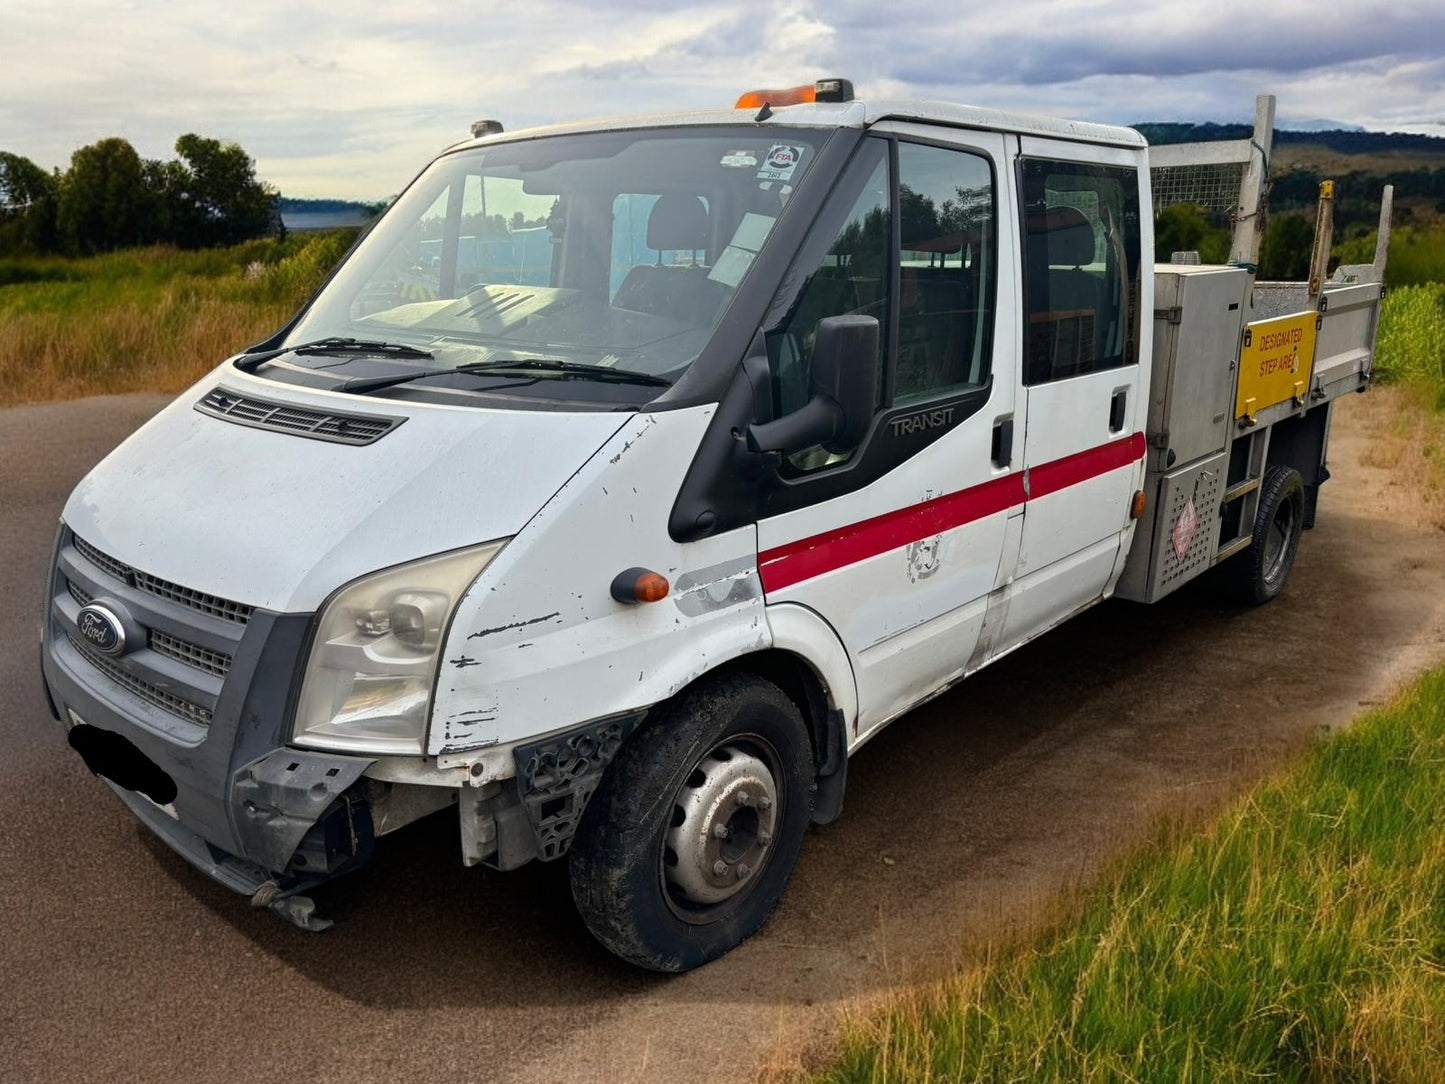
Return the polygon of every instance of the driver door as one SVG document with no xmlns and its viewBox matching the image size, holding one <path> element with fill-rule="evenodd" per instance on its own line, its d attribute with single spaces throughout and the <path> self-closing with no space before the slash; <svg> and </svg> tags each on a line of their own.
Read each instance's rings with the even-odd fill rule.
<svg viewBox="0 0 1445 1084">
<path fill-rule="evenodd" d="M 759 569 L 768 604 L 803 604 L 829 620 L 849 652 L 858 685 L 858 737 L 963 674 L 980 636 L 989 597 L 1008 573 L 1023 501 L 1016 409 L 1017 240 L 998 224 L 1015 220 L 1008 185 L 998 183 L 1006 162 L 1004 136 L 900 123 L 876 127 L 863 142 L 805 243 L 770 314 L 766 332 L 776 417 L 802 407 L 810 388 L 809 353 L 817 321 L 832 315 L 864 314 L 880 320 L 879 400 L 871 428 L 858 449 L 832 456 L 819 446 L 790 456 L 778 467 L 784 483 L 777 513 L 759 518 Z"/>
</svg>

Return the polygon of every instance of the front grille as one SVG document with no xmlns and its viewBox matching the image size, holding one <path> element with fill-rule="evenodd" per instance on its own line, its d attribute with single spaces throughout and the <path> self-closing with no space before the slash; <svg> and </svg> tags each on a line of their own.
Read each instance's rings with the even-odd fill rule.
<svg viewBox="0 0 1445 1084">
<path fill-rule="evenodd" d="M 232 661 L 231 656 L 199 645 L 158 630 L 150 630 L 149 645 L 152 650 L 219 677 L 223 678 L 228 674 Z M 68 593 L 82 608 L 93 603 L 93 597 L 72 581 L 66 579 Z"/>
<path fill-rule="evenodd" d="M 114 578 L 127 583 L 133 583 L 132 570 L 126 565 L 102 552 L 78 536 L 73 536 L 75 546 L 86 558 L 109 574 Z"/>
<path fill-rule="evenodd" d="M 123 583 L 154 595 L 204 613 L 243 625 L 248 622 L 253 612 L 254 607 L 188 588 L 134 569 L 99 550 L 77 535 L 72 535 L 73 542 L 77 550 L 93 564 Z"/>
<path fill-rule="evenodd" d="M 152 594 L 208 614 L 241 624 L 247 623 L 253 612 L 253 607 L 181 586 L 138 571 L 135 575 L 135 586 Z"/>
<path fill-rule="evenodd" d="M 152 650 L 214 675 L 224 678 L 229 671 L 232 660 L 230 656 L 153 629 L 150 634 L 150 646 Z"/>
<path fill-rule="evenodd" d="M 73 648 L 94 667 L 115 683 L 142 699 L 154 705 L 202 726 L 210 726 L 212 713 L 209 709 L 177 696 L 137 677 L 73 637 L 67 637 Z"/>
<path fill-rule="evenodd" d="M 406 419 L 399 417 L 357 414 L 319 410 L 242 395 L 218 386 L 194 405 L 198 411 L 242 425 L 291 433 L 300 436 L 353 445 L 370 445 Z"/>
</svg>

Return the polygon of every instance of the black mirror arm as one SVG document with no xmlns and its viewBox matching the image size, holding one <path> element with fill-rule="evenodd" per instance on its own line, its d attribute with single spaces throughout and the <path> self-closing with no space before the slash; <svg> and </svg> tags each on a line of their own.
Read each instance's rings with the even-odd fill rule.
<svg viewBox="0 0 1445 1084">
<path fill-rule="evenodd" d="M 746 431 L 747 447 L 752 453 L 775 452 L 790 454 L 832 439 L 841 431 L 844 423 L 844 411 L 833 398 L 815 394 L 803 407 L 771 422 L 751 424 Z"/>
</svg>

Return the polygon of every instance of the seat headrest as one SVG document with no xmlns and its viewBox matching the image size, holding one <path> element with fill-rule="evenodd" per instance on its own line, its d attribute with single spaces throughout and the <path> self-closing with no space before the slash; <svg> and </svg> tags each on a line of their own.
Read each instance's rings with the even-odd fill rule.
<svg viewBox="0 0 1445 1084">
<path fill-rule="evenodd" d="M 1095 254 L 1095 236 L 1093 228 L 1084 212 L 1072 207 L 1056 207 L 1043 212 L 1033 212 L 1028 216 L 1027 227 L 1030 250 L 1036 252 L 1040 244 L 1047 243 L 1047 263 L 1051 266 L 1077 267 L 1093 262 Z"/>
<path fill-rule="evenodd" d="M 708 213 L 700 197 L 691 195 L 667 194 L 660 196 L 651 210 L 647 227 L 647 247 L 656 251 L 701 250 L 707 247 L 708 225 Z"/>
</svg>

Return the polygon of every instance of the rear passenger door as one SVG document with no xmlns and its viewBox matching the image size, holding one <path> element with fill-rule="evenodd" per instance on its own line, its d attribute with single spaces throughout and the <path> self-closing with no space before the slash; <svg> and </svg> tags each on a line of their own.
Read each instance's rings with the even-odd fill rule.
<svg viewBox="0 0 1445 1084">
<path fill-rule="evenodd" d="M 1009 513 L 1023 503 L 1014 437 L 1017 247 L 1004 136 L 899 123 L 877 126 L 865 139 L 805 242 L 765 325 L 777 417 L 807 401 L 814 328 L 826 316 L 864 313 L 880 320 L 880 394 L 872 429 L 860 447 L 841 457 L 817 448 L 792 456 L 779 467 L 784 487 L 772 498 L 776 511 L 759 517 L 759 568 L 768 604 L 804 604 L 832 624 L 852 659 L 859 697 L 859 736 L 964 672 L 980 636 L 989 595 L 999 583 L 1004 551 L 1019 540 Z"/>
<path fill-rule="evenodd" d="M 1028 639 L 1102 596 L 1114 580 L 1123 543 L 1131 529 L 1130 502 L 1141 481 L 1144 446 L 1139 359 L 1143 313 L 1152 309 L 1152 282 L 1142 278 L 1142 241 L 1149 228 L 1141 219 L 1137 152 L 1100 147 L 1081 148 L 1037 138 L 1022 138 L 1018 168 L 1024 297 L 1023 388 L 1027 420 L 1023 449 L 1026 500 L 1021 543 L 1001 648 Z"/>
</svg>

